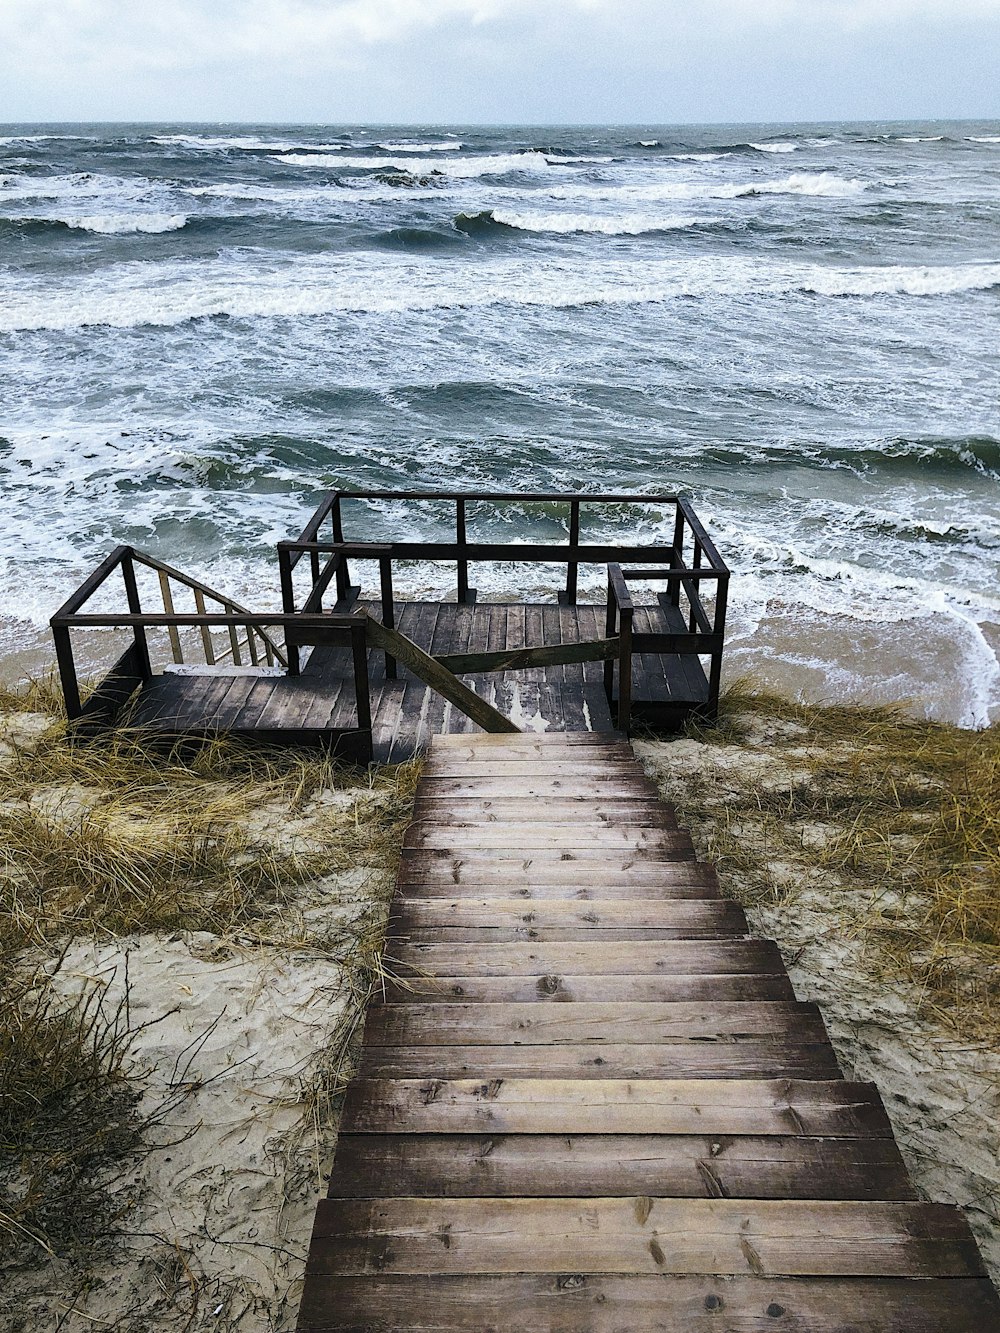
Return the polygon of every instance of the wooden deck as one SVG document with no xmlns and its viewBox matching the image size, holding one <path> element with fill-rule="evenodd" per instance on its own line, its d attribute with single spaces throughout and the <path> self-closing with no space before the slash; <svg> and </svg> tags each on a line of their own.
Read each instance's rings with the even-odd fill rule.
<svg viewBox="0 0 1000 1333">
<path fill-rule="evenodd" d="M 167 735 L 209 735 L 224 732 L 269 743 L 323 744 L 338 740 L 347 754 L 357 718 L 352 657 L 347 648 L 314 648 L 300 676 L 216 675 L 159 675 L 144 683 L 135 706 L 131 725 Z M 433 655 L 522 649 L 527 646 L 569 644 L 602 638 L 604 608 L 589 605 L 398 602 L 395 628 Z M 613 723 L 603 684 L 603 663 L 587 663 L 461 677 L 467 685 L 525 731 L 612 731 Z M 407 760 L 435 734 L 480 733 L 478 726 L 402 666 L 396 679 L 386 677 L 384 653 L 369 649 L 374 760 L 382 762 Z M 696 655 L 638 654 L 633 667 L 634 712 L 654 724 L 675 728 L 708 698 L 708 681 Z M 658 605 L 635 608 L 635 634 L 685 629 L 682 615 L 664 596 Z M 361 602 L 357 608 L 381 617 L 380 602 Z"/>
<path fill-rule="evenodd" d="M 613 736 L 570 733 L 559 736 L 441 736 L 433 740 L 408 834 L 389 928 L 387 959 L 400 978 L 369 1011 L 358 1075 L 347 1095 L 329 1194 L 318 1207 L 299 1322 L 300 1333 L 408 1330 L 579 1333 L 670 1330 L 680 1333 L 980 1333 L 1000 1329 L 1000 1305 L 960 1211 L 916 1199 L 875 1086 L 844 1080 L 815 1005 L 797 1003 L 775 944 L 748 938 L 743 910 L 725 898 L 624 744 Z"/>
</svg>

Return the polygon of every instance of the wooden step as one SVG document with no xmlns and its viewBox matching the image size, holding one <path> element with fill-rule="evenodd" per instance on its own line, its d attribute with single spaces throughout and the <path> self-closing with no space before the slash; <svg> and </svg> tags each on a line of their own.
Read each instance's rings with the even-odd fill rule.
<svg viewBox="0 0 1000 1333">
<path fill-rule="evenodd" d="M 535 1275 L 398 1276 L 388 1272 L 366 1277 L 329 1277 L 315 1270 L 307 1283 L 300 1313 L 299 1333 L 401 1333 L 406 1330 L 429 1329 L 437 1333 L 732 1333 L 945 1333 L 994 1333 L 1000 1326 L 1000 1304 L 989 1280 L 972 1278 L 911 1279 L 901 1278 L 795 1278 L 615 1275 L 585 1273 L 575 1264 L 567 1273 Z"/>
<path fill-rule="evenodd" d="M 966 1222 L 957 1208 L 912 1201 L 871 1201 L 682 1199 L 641 1196 L 634 1198 L 426 1199 L 320 1200 L 308 1270 L 332 1274 L 559 1273 L 570 1272 L 740 1276 L 980 1277 L 985 1271 Z"/>
<path fill-rule="evenodd" d="M 513 797 L 502 797 L 456 802 L 449 798 L 420 795 L 414 803 L 414 821 L 433 820 L 442 828 L 459 825 L 472 826 L 487 823 L 546 823 L 617 827 L 634 825 L 653 828 L 677 828 L 676 816 L 671 809 L 656 799 L 639 797 L 629 800 L 607 800 L 579 798 L 541 802 Z"/>
<path fill-rule="evenodd" d="M 696 859 L 689 835 L 680 831 L 665 831 L 658 835 L 661 841 L 659 846 L 626 848 L 609 846 L 555 847 L 519 847 L 508 845 L 485 848 L 447 846 L 428 849 L 403 846 L 402 863 L 409 873 L 415 870 L 422 874 L 432 874 L 436 871 L 451 872 L 457 863 L 461 867 L 483 866 L 489 874 L 511 874 L 552 865 L 610 872 L 628 871 L 638 866 Z"/>
<path fill-rule="evenodd" d="M 459 777 L 428 779 L 422 793 L 428 796 L 453 800 L 482 800 L 510 796 L 522 799 L 587 798 L 627 800 L 632 796 L 647 800 L 657 792 L 654 785 L 646 779 L 633 776 L 625 777 L 602 773 L 590 775 L 486 776 L 481 778 Z"/>
<path fill-rule="evenodd" d="M 580 758 L 553 758 L 549 753 L 536 758 L 499 755 L 476 761 L 428 759 L 421 772 L 421 781 L 432 791 L 440 783 L 456 778 L 466 781 L 481 779 L 503 778 L 515 782 L 523 778 L 541 777 L 554 779 L 564 776 L 574 779 L 590 778 L 605 781 L 619 779 L 645 785 L 650 782 L 633 758 L 622 760 L 606 759 L 599 756 Z"/>
<path fill-rule="evenodd" d="M 785 972 L 776 942 L 762 939 L 704 941 L 636 941 L 610 949 L 604 941 L 577 940 L 563 943 L 506 943 L 480 944 L 474 951 L 459 943 L 395 943 L 387 952 L 387 961 L 396 969 L 412 968 L 422 975 L 456 977 L 475 976 L 509 978 L 559 975 L 564 974 L 598 976 L 714 974 L 746 974 Z"/>
<path fill-rule="evenodd" d="M 826 1032 L 817 1005 L 792 1001 L 755 1002 L 713 1002 L 580 1002 L 564 1005 L 513 1002 L 486 1004 L 449 1003 L 427 1004 L 418 1002 L 373 1007 L 369 1012 L 364 1037 L 366 1047 L 381 1046 L 470 1044 L 493 1045 L 634 1044 L 666 1044 L 689 1041 L 726 1043 L 752 1037 L 788 1040 L 806 1044 L 826 1041 Z"/>
<path fill-rule="evenodd" d="M 404 1195 L 416 1197 L 613 1196 L 657 1195 L 677 1197 L 859 1199 L 915 1199 L 898 1149 L 892 1140 L 745 1136 L 588 1134 L 561 1136 L 546 1134 L 397 1134 L 340 1134 L 330 1183 L 330 1197 L 355 1198 Z"/>
<path fill-rule="evenodd" d="M 825 1041 L 813 1043 L 755 1037 L 719 1042 L 680 1041 L 651 1044 L 629 1043 L 561 1043 L 557 1045 L 506 1045 L 488 1044 L 440 1045 L 364 1046 L 359 1073 L 362 1078 L 428 1078 L 456 1080 L 474 1076 L 479 1071 L 488 1070 L 493 1080 L 534 1078 L 672 1080 L 760 1079 L 769 1078 L 834 1080 L 841 1075 L 831 1045 Z"/>
<path fill-rule="evenodd" d="M 531 856 L 512 867 L 509 860 L 499 864 L 488 859 L 471 859 L 460 853 L 448 859 L 412 852 L 401 861 L 399 873 L 400 890 L 408 896 L 437 896 L 458 887 L 483 886 L 483 893 L 517 894 L 524 889 L 554 889 L 548 896 L 576 896 L 580 889 L 591 889 L 591 897 L 601 895 L 592 891 L 606 883 L 620 888 L 632 886 L 634 892 L 643 897 L 647 887 L 657 896 L 675 886 L 706 886 L 716 895 L 719 881 L 712 867 L 689 858 L 664 861 L 619 856 L 610 860 L 566 860 Z"/>
<path fill-rule="evenodd" d="M 684 832 L 631 825 L 622 827 L 589 826 L 584 832 L 575 824 L 486 822 L 473 825 L 465 824 L 439 825 L 434 821 L 419 821 L 411 824 L 405 833 L 403 845 L 406 849 L 434 849 L 457 853 L 472 850 L 530 851 L 555 849 L 571 851 L 577 856 L 596 849 L 609 849 L 614 851 L 666 853 L 668 857 L 674 855 L 679 847 L 690 847 L 690 835 Z"/>
<path fill-rule="evenodd" d="M 576 976 L 551 973 L 522 976 L 447 976 L 425 977 L 404 974 L 398 981 L 387 981 L 372 1005 L 423 1003 L 427 1004 L 525 1002 L 556 1004 L 567 1003 L 631 1001 L 671 1002 L 704 1001 L 710 1002 L 794 1000 L 791 982 L 785 972 L 770 974 L 705 974 L 683 975 Z"/>
<path fill-rule="evenodd" d="M 678 873 L 657 884 L 642 884 L 599 881 L 592 875 L 577 886 L 562 880 L 538 883 L 529 878 L 511 886 L 496 878 L 492 884 L 485 882 L 467 882 L 463 879 L 456 883 L 448 877 L 430 880 L 423 876 L 407 874 L 400 879 L 399 896 L 407 900 L 488 898 L 494 896 L 501 885 L 510 895 L 528 903 L 548 899 L 583 902 L 596 900 L 642 900 L 665 903 L 678 899 L 718 899 L 722 896 L 713 876 Z M 683 867 L 692 867 L 694 863 L 671 863 Z"/>
<path fill-rule="evenodd" d="M 556 731 L 552 732 L 522 732 L 518 735 L 482 733 L 466 734 L 436 734 L 429 741 L 428 754 L 433 755 L 439 752 L 450 752 L 471 748 L 489 752 L 506 750 L 510 751 L 530 746 L 540 748 L 597 748 L 605 746 L 626 746 L 631 749 L 620 733 L 610 732 L 581 732 Z"/>
<path fill-rule="evenodd" d="M 408 1132 L 439 1133 L 671 1134 L 891 1138 L 891 1129 L 875 1085 L 838 1080 L 749 1079 L 489 1078 L 425 1078 L 356 1079 L 347 1090 L 341 1123 L 342 1132 L 395 1132 L 405 1125 Z"/>
<path fill-rule="evenodd" d="M 395 900 L 392 909 L 390 933 L 409 933 L 430 928 L 574 928 L 579 934 L 608 929 L 655 932 L 661 930 L 731 930 L 738 925 L 742 934 L 746 927 L 742 909 L 733 901 L 722 899 L 594 899 L 586 901 L 543 898 L 527 903 L 521 898 L 482 897 L 436 898 Z"/>
</svg>

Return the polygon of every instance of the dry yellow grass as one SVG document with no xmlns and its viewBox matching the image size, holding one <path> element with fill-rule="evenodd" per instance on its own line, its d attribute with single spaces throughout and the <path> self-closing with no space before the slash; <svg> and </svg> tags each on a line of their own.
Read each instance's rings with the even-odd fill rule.
<svg viewBox="0 0 1000 1333">
<path fill-rule="evenodd" d="M 352 1002 L 302 1095 L 317 1138 L 347 1080 L 350 1044 L 380 965 L 382 920 L 419 769 L 417 764 L 367 771 L 342 767 L 315 753 L 251 750 L 223 741 L 164 753 L 119 734 L 81 745 L 68 739 L 51 681 L 0 693 L 0 714 L 43 712 L 54 721 L 49 733 L 8 747 L 0 769 L 0 1087 L 0 1250 L 28 1262 L 52 1253 L 86 1262 L 102 1238 L 113 1237 L 124 1197 L 111 1187 L 117 1164 L 143 1150 L 147 1127 L 136 1115 L 136 1093 L 129 1076 L 127 1014 L 104 1012 L 97 992 L 67 1007 L 50 985 L 64 943 L 84 933 L 102 938 L 197 929 L 277 949 L 306 948 L 329 952 L 343 966 Z M 331 935 L 304 924 L 295 893 L 313 879 L 361 866 L 369 877 L 370 912 Z"/>
<path fill-rule="evenodd" d="M 702 828 L 721 871 L 745 886 L 747 901 L 795 892 L 796 870 L 814 884 L 816 875 L 857 895 L 855 928 L 866 931 L 872 966 L 920 981 L 929 1006 L 965 1034 L 995 1029 L 1000 1012 L 1000 727 L 976 731 L 911 718 L 899 710 L 804 705 L 761 691 L 743 681 L 725 694 L 719 727 L 692 729 L 691 734 L 711 745 L 740 746 L 784 761 L 789 775 L 784 782 L 761 782 L 754 767 L 730 775 L 727 798 L 707 812 L 704 787 L 696 780 L 679 799 L 684 817 Z"/>
</svg>

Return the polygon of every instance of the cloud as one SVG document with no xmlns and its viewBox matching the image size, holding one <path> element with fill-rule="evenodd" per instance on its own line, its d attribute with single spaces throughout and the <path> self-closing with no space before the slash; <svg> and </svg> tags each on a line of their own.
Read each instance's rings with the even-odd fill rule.
<svg viewBox="0 0 1000 1333">
<path fill-rule="evenodd" d="M 994 107 L 994 79 L 977 71 L 996 50 L 1000 0 L 526 0 L 148 0 L 0 0 L 0 78 L 8 117 L 48 119 L 557 119 L 736 116 L 849 114 L 848 107 L 876 115 L 933 104 L 915 96 L 940 85 L 942 114 Z"/>
<path fill-rule="evenodd" d="M 654 44 L 697 27 L 708 36 L 772 27 L 846 29 L 883 28 L 911 22 L 951 22 L 1000 16 L 1000 0 L 832 0 L 660 0 L 655 5 L 646 0 L 175 0 L 170 5 L 116 0 L 4 0 L 0 8 L 0 42 L 9 62 L 109 65 L 161 69 L 211 66 L 248 58 L 308 58 L 316 62 L 348 60 L 353 51 L 395 45 L 436 28 L 465 29 L 471 34 L 496 25 L 550 33 L 565 24 L 567 37 L 584 37 L 589 27 L 621 32 L 633 27 Z"/>
</svg>

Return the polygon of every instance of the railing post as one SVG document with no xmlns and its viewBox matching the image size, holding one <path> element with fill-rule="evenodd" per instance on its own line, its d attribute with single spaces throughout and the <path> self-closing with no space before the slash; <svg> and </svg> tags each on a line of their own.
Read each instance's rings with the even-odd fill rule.
<svg viewBox="0 0 1000 1333">
<path fill-rule="evenodd" d="M 611 576 L 609 571 L 607 597 L 606 628 L 606 637 L 610 638 L 615 637 L 617 630 L 617 624 L 616 603 Z M 606 659 L 603 669 L 605 694 L 610 707 L 613 697 L 614 663 L 612 659 Z"/>
<path fill-rule="evenodd" d="M 282 599 L 282 609 L 285 614 L 292 614 L 296 612 L 291 551 L 286 547 L 279 543 L 278 550 L 279 573 Z M 289 644 L 286 627 L 285 640 L 285 651 L 289 676 L 298 676 L 301 670 L 299 646 Z M 234 655 L 236 650 L 234 638 Z"/>
<path fill-rule="evenodd" d="M 567 565 L 567 577 L 565 593 L 560 599 L 564 605 L 571 606 L 576 605 L 578 585 L 578 562 L 570 561 Z M 579 546 L 580 530 L 580 502 L 573 499 L 570 503 L 569 546 L 573 548 Z"/>
<path fill-rule="evenodd" d="M 346 558 L 341 555 L 336 571 L 336 581 L 338 601 L 344 601 L 348 598 L 350 590 L 349 569 Z M 344 539 L 341 503 L 339 492 L 335 497 L 331 510 L 331 527 L 334 543 L 338 544 L 343 543 Z"/>
<path fill-rule="evenodd" d="M 65 704 L 67 717 L 71 721 L 79 717 L 82 711 L 79 689 L 72 649 L 70 630 L 67 626 L 51 624 L 54 641 L 57 661 Z"/>
<path fill-rule="evenodd" d="M 359 617 L 356 624 L 351 625 L 352 652 L 359 730 L 368 732 L 368 757 L 370 761 L 373 756 L 372 745 L 372 722 L 367 653 L 367 640 L 366 617 Z"/>
<path fill-rule="evenodd" d="M 729 576 L 726 574 L 718 579 L 713 625 L 713 631 L 719 640 L 719 645 L 712 653 L 710 663 L 708 706 L 708 714 L 711 721 L 717 717 L 720 690 L 723 647 L 727 609 Z"/>
<path fill-rule="evenodd" d="M 619 608 L 620 623 L 619 686 L 617 719 L 618 729 L 629 735 L 631 712 L 632 680 L 632 624 L 633 612 L 631 608 Z"/>
<path fill-rule="evenodd" d="M 380 588 L 382 608 L 382 623 L 390 629 L 395 627 L 391 557 L 384 556 L 379 559 L 380 579 Z M 385 666 L 387 679 L 397 679 L 397 666 L 396 659 L 385 651 Z"/>
<path fill-rule="evenodd" d="M 683 552 L 685 517 L 679 500 L 676 504 L 674 532 L 671 565 L 679 565 L 683 563 Z M 681 580 L 669 582 L 668 589 L 669 602 L 674 606 L 680 607 Z"/>
<path fill-rule="evenodd" d="M 470 591 L 468 580 L 468 561 L 459 557 L 457 564 L 457 599 L 460 604 L 466 604 L 474 600 L 474 593 Z M 466 510 L 464 498 L 456 498 L 456 544 L 463 549 L 467 544 Z"/>
<path fill-rule="evenodd" d="M 122 558 L 122 571 L 129 611 L 133 614 L 141 614 L 141 606 L 132 554 L 129 550 Z M 139 660 L 140 672 L 145 680 L 149 680 L 152 674 L 145 626 L 136 625 L 133 630 L 134 639 Z"/>
<path fill-rule="evenodd" d="M 702 546 L 699 538 L 695 537 L 692 560 L 692 574 L 691 586 L 696 598 L 700 593 L 700 581 L 693 572 L 699 570 L 702 565 Z M 695 633 L 697 621 L 694 598 L 689 597 L 690 609 L 688 621 L 688 633 Z"/>
</svg>

